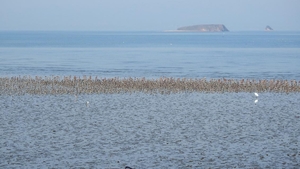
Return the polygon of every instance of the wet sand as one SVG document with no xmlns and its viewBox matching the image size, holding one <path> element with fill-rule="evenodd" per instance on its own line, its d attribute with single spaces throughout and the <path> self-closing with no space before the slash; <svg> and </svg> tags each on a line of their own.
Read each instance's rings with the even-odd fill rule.
<svg viewBox="0 0 300 169">
<path fill-rule="evenodd" d="M 262 168 L 300 168 L 300 95 L 296 93 L 285 94 L 281 93 L 259 93 L 258 102 L 254 103 L 257 98 L 253 93 L 182 93 L 166 95 L 156 94 L 137 93 L 111 94 L 73 95 L 0 95 L 0 168 L 124 168 L 128 166 L 135 168 Z"/>
</svg>

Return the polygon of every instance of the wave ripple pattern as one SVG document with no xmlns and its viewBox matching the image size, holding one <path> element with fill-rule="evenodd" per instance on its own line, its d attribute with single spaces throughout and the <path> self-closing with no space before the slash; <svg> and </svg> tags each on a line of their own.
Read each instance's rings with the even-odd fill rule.
<svg viewBox="0 0 300 169">
<path fill-rule="evenodd" d="M 260 93 L 259 102 L 253 103 L 255 97 L 252 93 L 183 93 L 166 95 L 138 93 L 128 94 L 104 94 L 80 95 L 76 97 L 72 95 L 27 95 L 12 96 L 0 95 L 0 168 L 94 168 L 123 168 L 127 166 L 134 168 L 266 168 L 299 168 L 300 160 L 299 144 L 300 140 L 300 95 L 295 93 L 290 94 L 274 93 Z"/>
</svg>

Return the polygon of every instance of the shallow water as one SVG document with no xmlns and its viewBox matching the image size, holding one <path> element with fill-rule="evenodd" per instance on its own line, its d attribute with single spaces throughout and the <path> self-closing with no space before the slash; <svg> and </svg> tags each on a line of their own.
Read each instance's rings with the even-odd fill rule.
<svg viewBox="0 0 300 169">
<path fill-rule="evenodd" d="M 77 99 L 74 95 L 46 95 L 0 96 L 0 168 L 72 168 L 76 167 L 93 168 L 123 168 L 127 166 L 135 168 L 239 168 L 300 168 L 300 94 L 292 94 L 261 93 L 258 102 L 254 103 L 256 97 L 250 93 L 227 93 L 223 94 L 211 93 L 186 93 L 166 95 L 149 95 L 141 93 L 127 94 L 78 95 Z"/>
</svg>

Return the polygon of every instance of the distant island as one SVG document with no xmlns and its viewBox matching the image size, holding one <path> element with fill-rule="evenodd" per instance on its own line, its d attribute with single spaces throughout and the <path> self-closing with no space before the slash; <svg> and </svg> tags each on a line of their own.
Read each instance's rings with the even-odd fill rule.
<svg viewBox="0 0 300 169">
<path fill-rule="evenodd" d="M 190 32 L 225 32 L 230 31 L 222 24 L 204 24 L 202 25 L 197 25 L 181 27 L 177 29 L 177 31 Z"/>
<path fill-rule="evenodd" d="M 273 31 L 273 30 L 270 26 L 266 26 L 265 31 Z"/>
</svg>

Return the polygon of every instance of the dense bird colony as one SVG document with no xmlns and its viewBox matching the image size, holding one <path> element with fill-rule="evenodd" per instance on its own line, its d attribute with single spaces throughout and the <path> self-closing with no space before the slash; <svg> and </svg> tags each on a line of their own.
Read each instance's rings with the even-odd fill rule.
<svg viewBox="0 0 300 169">
<path fill-rule="evenodd" d="M 141 92 L 153 94 L 156 93 L 165 94 L 185 92 L 218 92 L 222 93 L 227 92 L 280 92 L 285 93 L 300 92 L 300 81 L 292 80 L 256 80 L 242 79 L 238 80 L 234 79 L 212 79 L 208 80 L 204 79 L 172 78 L 162 77 L 157 79 L 135 78 L 101 78 L 93 77 L 95 78 L 85 76 L 81 77 L 71 76 L 58 77 L 60 76 L 42 77 L 37 76 L 35 77 L 26 76 L 20 77 L 0 77 L 0 95 L 9 94 L 15 94 L 19 95 L 28 94 L 37 94 L 41 95 L 46 94 L 51 94 L 55 95 L 60 94 L 72 94 L 76 95 L 83 94 L 119 93 L 124 93 Z"/>
</svg>

